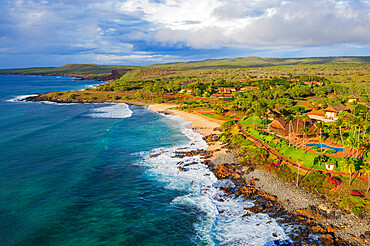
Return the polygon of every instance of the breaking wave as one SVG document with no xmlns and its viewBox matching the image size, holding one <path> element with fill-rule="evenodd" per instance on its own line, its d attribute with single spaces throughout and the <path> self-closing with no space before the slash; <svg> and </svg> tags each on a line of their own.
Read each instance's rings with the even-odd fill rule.
<svg viewBox="0 0 370 246">
<path fill-rule="evenodd" d="M 17 96 L 6 101 L 9 102 L 18 102 L 23 100 L 29 97 L 36 96 L 38 95 L 36 94 L 33 94 L 29 95 L 23 95 Z"/>
<path fill-rule="evenodd" d="M 181 132 L 188 137 L 189 142 L 181 146 L 166 148 L 161 148 L 148 152 L 140 153 L 144 159 L 140 164 L 149 167 L 148 175 L 152 178 L 161 182 L 167 189 L 185 191 L 186 195 L 176 197 L 172 202 L 172 206 L 185 206 L 194 207 L 202 212 L 194 226 L 198 234 L 194 236 L 194 241 L 198 244 L 205 245 L 274 245 L 274 241 L 278 240 L 282 242 L 292 242 L 282 227 L 278 224 L 276 220 L 263 213 L 257 214 L 252 214 L 242 217 L 246 213 L 244 208 L 253 207 L 253 202 L 240 197 L 236 198 L 228 196 L 219 188 L 233 187 L 234 183 L 229 180 L 218 180 L 206 165 L 202 164 L 202 160 L 199 156 L 185 157 L 182 158 L 176 157 L 176 152 L 204 149 L 208 146 L 200 134 L 190 129 L 183 127 Z M 184 120 L 180 123 L 179 118 L 170 115 L 171 119 L 176 121 L 185 126 Z M 156 153 L 155 157 L 149 156 Z"/>
<path fill-rule="evenodd" d="M 86 116 L 94 118 L 127 118 L 131 117 L 133 112 L 130 110 L 128 105 L 123 103 L 119 103 L 117 104 L 104 104 L 104 106 L 101 106 L 90 109 Z"/>
</svg>

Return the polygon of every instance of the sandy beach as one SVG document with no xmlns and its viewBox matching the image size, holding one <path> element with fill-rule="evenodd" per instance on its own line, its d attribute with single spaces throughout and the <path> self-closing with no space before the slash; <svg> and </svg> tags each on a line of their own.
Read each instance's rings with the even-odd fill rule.
<svg viewBox="0 0 370 246">
<path fill-rule="evenodd" d="M 184 118 L 185 121 L 191 122 L 191 127 L 195 129 L 199 129 L 199 133 L 203 135 L 207 135 L 215 133 L 220 133 L 215 131 L 214 132 L 214 128 L 218 127 L 224 123 L 225 121 L 213 119 L 203 116 L 194 112 L 191 113 L 183 111 L 171 109 L 172 108 L 176 107 L 178 105 L 166 104 L 151 104 L 147 107 L 158 112 L 162 112 L 180 116 L 180 117 Z"/>
<path fill-rule="evenodd" d="M 170 109 L 175 107 L 178 105 L 164 104 L 151 104 L 147 107 L 158 112 L 162 112 L 180 116 L 186 121 L 191 123 L 191 127 L 196 130 L 201 134 L 205 136 L 212 134 L 218 134 L 221 132 L 213 130 L 217 127 L 221 126 L 225 121 L 221 120 L 212 119 L 201 115 L 194 112 L 191 113 L 178 110 Z M 218 140 L 216 143 L 210 144 L 206 150 L 213 153 L 212 154 L 209 160 L 214 161 L 218 157 L 222 155 L 226 154 L 227 149 L 222 147 L 222 143 Z"/>
<path fill-rule="evenodd" d="M 321 196 L 312 194 L 307 192 L 301 187 L 297 187 L 293 184 L 281 181 L 265 171 L 257 169 L 249 173 L 244 173 L 242 180 L 246 182 L 252 180 L 256 180 L 256 188 L 277 198 L 276 200 L 294 220 L 298 216 L 302 216 L 306 219 L 302 222 L 311 224 L 307 227 L 323 228 L 320 235 L 322 242 L 330 245 L 332 244 L 361 245 L 366 244 L 365 239 L 362 235 L 366 234 L 369 222 L 351 214 L 348 214 L 337 208 L 333 203 Z M 219 134 L 220 132 L 213 130 L 225 121 L 210 119 L 194 112 L 186 112 L 172 109 L 178 105 L 164 104 L 152 104 L 147 107 L 158 112 L 162 112 L 181 116 L 186 121 L 191 122 L 191 127 L 197 129 L 202 135 Z M 212 143 L 207 149 L 211 153 L 209 160 L 216 165 L 221 164 L 231 167 L 230 162 L 232 154 L 227 154 L 227 148 L 223 147 L 221 142 L 217 141 L 216 143 Z M 302 240 L 308 237 L 308 229 L 305 229 L 301 236 Z M 239 170 L 238 166 L 234 166 L 235 171 Z M 328 216 L 335 212 L 335 217 Z M 340 243 L 339 239 L 345 240 Z M 308 217 L 304 212 L 309 213 Z M 305 220 L 311 221 L 309 223 Z"/>
</svg>

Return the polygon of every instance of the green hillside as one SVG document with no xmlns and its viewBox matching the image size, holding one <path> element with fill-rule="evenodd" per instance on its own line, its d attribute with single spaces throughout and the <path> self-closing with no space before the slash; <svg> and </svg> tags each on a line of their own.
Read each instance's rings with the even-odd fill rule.
<svg viewBox="0 0 370 246">
<path fill-rule="evenodd" d="M 184 68 L 182 69 L 191 68 L 233 68 L 261 67 L 270 66 L 298 65 L 311 64 L 347 64 L 366 63 L 370 63 L 370 58 L 368 55 L 363 57 L 323 57 L 301 58 L 269 58 L 251 57 L 228 59 L 209 59 L 201 61 L 161 64 L 150 65 L 145 67 L 164 68 Z"/>
<path fill-rule="evenodd" d="M 69 64 L 59 67 L 49 67 L 35 68 L 13 69 L 1 69 L 0 74 L 28 74 L 49 75 L 53 75 L 74 74 L 84 75 L 99 74 L 109 74 L 113 70 L 125 71 L 130 70 L 135 68 L 134 66 L 114 65 L 106 65 L 84 64 Z"/>
<path fill-rule="evenodd" d="M 305 65 L 326 64 L 330 65 L 341 64 L 361 64 L 370 62 L 370 56 L 365 56 L 363 57 L 323 57 L 301 58 L 269 58 L 251 57 L 227 59 L 209 59 L 201 61 L 181 62 L 176 63 L 156 64 L 138 67 L 136 66 L 112 65 L 79 64 L 69 64 L 59 67 L 23 68 L 25 69 L 0 69 L 0 74 L 27 74 L 50 75 L 78 74 L 81 75 L 104 74 L 108 74 L 113 70 L 126 71 L 133 70 L 137 68 L 146 69 L 171 69 L 178 70 L 201 69 L 214 69 L 237 68 L 267 67 L 272 66 L 301 65 Z"/>
</svg>

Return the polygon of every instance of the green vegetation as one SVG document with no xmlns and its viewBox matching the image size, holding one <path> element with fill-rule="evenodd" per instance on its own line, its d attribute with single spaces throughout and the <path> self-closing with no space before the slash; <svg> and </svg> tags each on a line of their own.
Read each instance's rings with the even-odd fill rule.
<svg viewBox="0 0 370 246">
<path fill-rule="evenodd" d="M 169 103 L 178 105 L 178 109 L 200 114 L 216 120 L 229 120 L 222 125 L 220 139 L 238 152 L 242 164 L 263 168 L 283 180 L 296 183 L 310 191 L 324 194 L 340 205 L 354 213 L 369 213 L 369 185 L 364 180 L 370 173 L 370 123 L 369 119 L 370 111 L 370 57 L 342 57 L 279 59 L 249 57 L 233 59 L 209 60 L 194 62 L 159 64 L 137 67 L 123 66 L 69 65 L 58 68 L 38 68 L 15 70 L 0 70 L 0 73 L 45 74 L 77 74 L 95 76 L 117 70 L 123 75 L 120 79 L 109 82 L 94 89 L 71 92 L 54 92 L 43 95 L 46 99 L 79 102 L 93 101 L 98 102 L 106 101 L 119 102 L 132 101 L 150 103 Z M 342 152 L 329 148 L 316 146 L 308 147 L 307 143 L 313 142 L 342 147 L 346 150 Z M 335 173 L 326 174 L 322 172 L 333 165 Z M 280 162 L 278 158 L 282 159 L 287 158 L 289 163 Z M 266 151 L 270 148 L 274 149 L 278 153 Z M 357 199 L 356 194 L 363 194 L 363 197 Z M 240 130 L 237 121 L 247 135 Z M 306 168 L 316 169 L 321 171 L 311 171 Z M 264 142 L 256 141 L 254 137 Z"/>
<path fill-rule="evenodd" d="M 109 74 L 113 70 L 119 70 L 123 71 L 130 70 L 135 68 L 134 66 L 112 65 L 106 65 L 84 64 L 69 64 L 59 67 L 45 67 L 35 68 L 13 69 L 0 69 L 0 74 L 26 74 L 49 75 L 63 75 L 67 74 L 86 75 Z"/>
</svg>

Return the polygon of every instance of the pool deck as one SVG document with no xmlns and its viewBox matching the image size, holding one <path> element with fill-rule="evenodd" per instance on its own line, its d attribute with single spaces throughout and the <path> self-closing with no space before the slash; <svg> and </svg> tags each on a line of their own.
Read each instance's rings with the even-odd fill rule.
<svg viewBox="0 0 370 246">
<path fill-rule="evenodd" d="M 333 157 L 338 157 L 343 158 L 343 156 L 346 157 L 350 157 L 353 153 L 354 157 L 361 156 L 361 155 L 363 151 L 361 148 L 358 152 L 358 156 L 357 153 L 357 149 L 346 148 L 342 145 L 335 142 L 329 141 L 330 140 L 326 140 L 321 143 L 328 145 L 329 146 L 330 146 L 338 148 L 343 148 L 344 151 L 342 152 L 336 152 L 335 154 L 325 153 L 325 155 Z M 320 142 L 315 138 L 309 138 L 307 144 L 313 144 L 311 143 L 320 144 Z M 306 150 L 316 154 L 322 154 L 322 153 L 314 151 L 311 147 L 307 146 L 307 148 Z"/>
</svg>

